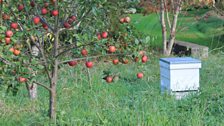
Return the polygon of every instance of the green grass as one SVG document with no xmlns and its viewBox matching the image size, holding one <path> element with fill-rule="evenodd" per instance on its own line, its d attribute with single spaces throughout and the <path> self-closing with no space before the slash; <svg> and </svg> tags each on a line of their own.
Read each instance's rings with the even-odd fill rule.
<svg viewBox="0 0 224 126">
<path fill-rule="evenodd" d="M 91 76 L 92 90 L 90 89 L 88 80 L 86 68 L 81 65 L 77 67 L 73 68 L 67 66 L 59 72 L 61 72 L 58 86 L 57 109 L 57 121 L 58 125 L 109 125 L 113 126 L 122 125 L 149 125 L 162 126 L 187 125 L 200 126 L 207 125 L 216 126 L 224 124 L 224 91 L 223 93 L 224 85 L 224 69 L 223 65 L 224 61 L 224 54 L 220 53 L 214 55 L 210 54 L 210 58 L 203 61 L 201 72 L 201 87 L 200 94 L 195 96 L 191 96 L 188 98 L 180 101 L 176 100 L 170 95 L 161 95 L 160 90 L 159 65 L 158 62 L 160 56 L 156 55 L 150 57 L 150 61 L 145 65 L 137 64 L 121 65 L 115 66 L 110 63 L 100 63 L 90 70 Z M 4 91 L 0 91 L 0 125 L 8 126 L 21 125 L 49 125 L 49 121 L 47 117 L 48 107 L 48 93 L 41 87 L 38 88 L 39 95 L 37 101 L 30 101 L 27 96 L 25 85 L 21 85 L 20 90 L 17 96 L 5 95 Z M 116 82 L 108 84 L 102 79 L 104 70 L 108 70 L 120 76 L 120 79 Z M 136 73 L 143 70 L 144 74 L 144 79 L 136 79 Z"/>
<path fill-rule="evenodd" d="M 207 20 L 201 19 L 203 20 L 195 20 L 195 16 L 200 16 L 200 17 L 206 14 L 209 10 L 205 9 L 201 9 L 203 10 L 194 11 L 190 11 L 189 10 L 188 15 L 180 14 L 179 17 L 177 27 L 176 39 L 179 40 L 186 41 L 203 45 L 213 48 L 219 47 L 224 41 L 223 33 L 224 19 L 219 18 L 214 15 L 211 15 Z M 140 14 L 136 14 L 132 15 L 132 22 L 134 26 L 135 26 L 137 30 L 147 35 L 154 37 L 154 41 L 150 44 L 154 47 L 158 47 L 158 46 L 162 47 L 162 42 L 161 27 L 159 21 L 159 15 L 157 14 L 151 14 L 144 16 Z"/>
<path fill-rule="evenodd" d="M 200 73 L 200 94 L 191 96 L 182 100 L 176 100 L 171 96 L 166 94 L 162 95 L 160 92 L 160 82 L 159 59 L 161 55 L 151 52 L 150 61 L 144 65 L 140 63 L 136 63 L 125 65 L 120 64 L 115 66 L 110 63 L 97 63 L 93 69 L 90 69 L 91 77 L 91 84 L 87 75 L 87 70 L 83 65 L 79 65 L 73 68 L 66 66 L 62 69 L 60 69 L 60 73 L 57 92 L 57 124 L 60 125 L 108 125 L 115 126 L 120 125 L 124 126 L 129 125 L 133 126 L 140 125 L 170 126 L 183 125 L 201 126 L 205 125 L 220 126 L 224 124 L 224 92 L 222 91 L 224 88 L 224 69 L 223 65 L 224 61 L 224 53 L 210 54 L 209 59 L 204 59 Z M 12 94 L 5 94 L 4 88 L 0 86 L 0 126 L 29 125 L 51 125 L 47 116 L 48 110 L 48 93 L 41 87 L 38 88 L 38 100 L 32 102 L 28 97 L 25 89 L 25 85 L 21 84 L 20 89 L 17 96 L 12 96 Z M 223 20 L 211 17 L 206 21 L 202 20 L 198 21 L 194 20 L 193 14 L 203 14 L 208 10 L 204 10 L 197 12 L 192 12 L 187 16 L 180 15 L 178 26 L 177 39 L 179 40 L 188 41 L 208 46 L 212 48 L 218 46 L 223 42 L 221 38 L 215 37 L 221 34 L 219 25 L 223 25 Z M 151 36 L 151 44 L 153 47 L 162 45 L 161 40 L 161 33 L 158 15 L 152 14 L 145 16 L 137 14 L 132 15 L 132 22 L 139 31 Z M 119 80 L 108 85 L 102 78 L 104 71 L 108 71 L 119 76 Z M 136 72 L 144 71 L 144 79 L 136 79 Z M 41 75 L 36 77 L 44 83 L 46 78 Z M 90 90 L 90 84 L 93 86 Z"/>
</svg>

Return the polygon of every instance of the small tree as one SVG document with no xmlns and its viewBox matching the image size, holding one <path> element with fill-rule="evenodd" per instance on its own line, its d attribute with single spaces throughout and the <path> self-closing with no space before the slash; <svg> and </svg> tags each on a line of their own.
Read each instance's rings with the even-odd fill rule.
<svg viewBox="0 0 224 126">
<path fill-rule="evenodd" d="M 182 2 L 184 1 L 180 0 L 170 0 L 172 1 L 165 0 L 161 0 L 160 3 L 160 21 L 162 29 L 162 33 L 163 47 L 163 51 L 164 55 L 170 56 L 169 55 L 171 54 L 172 50 L 175 40 L 176 31 L 176 27 L 178 19 L 179 11 L 180 13 Z M 168 14 L 169 10 L 167 8 L 167 3 L 170 2 L 172 6 L 171 12 L 173 12 L 172 16 L 173 18 L 171 22 Z M 168 33 L 169 35 L 169 39 L 167 36 L 167 28 L 169 29 Z M 167 25 L 168 22 L 168 27 Z"/>
<path fill-rule="evenodd" d="M 44 2 L 41 0 L 34 0 L 28 1 L 22 0 L 18 1 L 13 0 L 1 2 L 1 12 L 2 10 L 1 22 L 4 21 L 1 25 L 1 30 L 6 32 L 1 37 L 5 43 L 1 43 L 0 49 L 2 52 L 0 55 L 5 66 L 4 72 L 11 74 L 17 77 L 4 78 L 10 83 L 11 83 L 12 79 L 17 80 L 21 83 L 32 82 L 31 86 L 27 84 L 27 89 L 29 90 L 34 88 L 35 84 L 41 86 L 49 91 L 50 98 L 49 99 L 49 116 L 56 124 L 56 102 L 57 90 L 56 90 L 59 71 L 59 66 L 67 62 L 71 67 L 77 64 L 76 60 L 86 60 L 86 67 L 91 68 L 94 64 L 88 60 L 92 57 L 96 57 L 108 55 L 121 55 L 124 56 L 133 51 L 128 49 L 138 45 L 135 41 L 136 40 L 125 35 L 111 33 L 107 30 L 116 31 L 116 29 L 112 29 L 110 26 L 115 22 L 111 20 L 112 15 L 110 14 L 115 12 L 117 7 L 123 8 L 128 5 L 122 0 L 116 2 L 115 4 L 113 0 L 106 1 L 102 0 L 79 0 L 75 1 L 71 0 L 50 0 L 50 2 Z M 48 77 L 49 85 L 40 83 L 36 77 L 35 79 L 35 74 L 42 72 Z M 122 23 L 130 23 L 130 18 L 124 18 L 121 25 L 127 26 L 125 34 L 129 34 L 133 37 L 132 33 L 129 26 Z M 98 56 L 88 55 L 88 46 L 90 46 L 89 50 L 95 50 L 100 49 L 94 54 Z M 122 10 L 114 16 L 117 17 L 117 24 L 119 23 Z M 115 53 L 115 46 L 118 47 L 120 53 Z M 123 46 L 123 42 L 128 40 L 131 42 L 125 42 L 125 46 Z M 145 55 L 143 62 L 146 62 L 147 58 Z M 115 41 L 120 43 L 119 45 L 115 45 Z M 10 84 L 14 88 L 15 84 Z M 79 55 L 81 50 L 82 57 Z M 103 55 L 98 55 L 99 53 L 103 53 Z M 68 56 L 73 58 L 68 59 Z M 17 3 L 16 5 L 12 3 Z"/>
</svg>

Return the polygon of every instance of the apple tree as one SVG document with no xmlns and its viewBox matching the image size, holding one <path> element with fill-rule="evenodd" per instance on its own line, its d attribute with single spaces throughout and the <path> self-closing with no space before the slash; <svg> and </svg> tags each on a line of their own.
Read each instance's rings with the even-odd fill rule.
<svg viewBox="0 0 224 126">
<path fill-rule="evenodd" d="M 47 1 L 37 0 L 9 0 L 5 1 L 0 1 L 1 7 L 0 23 L 1 35 L 0 50 L 1 70 L 0 74 L 1 82 L 6 84 L 8 90 L 12 89 L 15 95 L 21 83 L 25 83 L 30 95 L 35 94 L 37 85 L 46 89 L 49 93 L 49 116 L 55 123 L 56 119 L 56 106 L 57 90 L 56 90 L 59 71 L 60 66 L 66 63 L 70 66 L 76 66 L 78 60 L 83 60 L 87 68 L 92 68 L 95 63 L 89 59 L 105 56 L 125 56 L 134 54 L 135 51 L 141 50 L 143 40 L 138 37 L 136 33 L 132 31 L 132 26 L 128 24 L 132 19 L 123 13 L 128 4 L 126 1 L 120 0 L 115 2 L 112 0 L 75 0 L 51 0 Z M 36 77 L 36 74 L 42 74 L 46 75 L 48 79 L 48 83 L 44 84 L 40 83 Z M 142 58 L 142 62 L 146 62 L 148 58 L 144 55 Z M 137 78 L 142 78 L 143 74 L 139 73 Z M 111 78 L 108 77 L 107 82 L 112 82 Z M 116 64 L 119 61 L 112 61 Z"/>
</svg>

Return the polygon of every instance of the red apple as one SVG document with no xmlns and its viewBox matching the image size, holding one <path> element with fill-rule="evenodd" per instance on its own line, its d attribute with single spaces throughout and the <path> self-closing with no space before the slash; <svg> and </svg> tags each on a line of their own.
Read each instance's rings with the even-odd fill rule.
<svg viewBox="0 0 224 126">
<path fill-rule="evenodd" d="M 102 32 L 101 36 L 103 37 L 101 38 L 107 38 L 108 37 L 108 33 L 106 32 Z"/>
<path fill-rule="evenodd" d="M 42 26 L 45 30 L 48 30 L 48 28 L 47 24 L 43 23 Z"/>
<path fill-rule="evenodd" d="M 111 83 L 113 81 L 113 77 L 111 76 L 107 76 L 106 78 L 106 82 L 109 83 Z"/>
<path fill-rule="evenodd" d="M 17 56 L 20 54 L 20 50 L 14 49 L 13 53 L 16 57 Z"/>
<path fill-rule="evenodd" d="M 24 9 L 24 5 L 20 4 L 19 6 L 18 4 L 18 10 L 21 11 Z"/>
<path fill-rule="evenodd" d="M 114 59 L 113 62 L 114 65 L 116 65 L 120 62 L 119 61 L 118 59 Z"/>
<path fill-rule="evenodd" d="M 142 62 L 145 63 L 147 62 L 148 58 L 145 54 L 143 57 L 142 55 Z"/>
<path fill-rule="evenodd" d="M 124 64 L 128 64 L 129 60 L 128 62 L 128 59 L 122 59 L 122 63 Z"/>
<path fill-rule="evenodd" d="M 124 22 L 129 23 L 131 21 L 130 17 L 125 17 L 124 20 Z"/>
<path fill-rule="evenodd" d="M 68 20 L 69 25 L 70 23 L 71 25 L 74 21 L 70 18 Z"/>
<path fill-rule="evenodd" d="M 88 55 L 88 51 L 86 49 L 82 49 L 81 52 L 81 53 L 83 56 L 87 56 Z"/>
<path fill-rule="evenodd" d="M 137 78 L 141 79 L 142 77 L 143 79 L 143 75 L 144 76 L 142 72 L 138 72 L 140 73 L 137 73 Z"/>
<path fill-rule="evenodd" d="M 48 13 L 48 10 L 46 8 L 42 8 L 41 10 L 41 14 L 44 15 Z"/>
<path fill-rule="evenodd" d="M 109 51 L 110 53 L 114 53 L 116 51 L 116 47 L 114 46 L 109 46 Z"/>
<path fill-rule="evenodd" d="M 34 17 L 33 20 L 34 24 L 36 25 L 40 22 L 40 18 L 38 17 Z"/>
<path fill-rule="evenodd" d="M 69 61 L 68 64 L 69 66 L 73 66 L 77 65 L 77 61 Z"/>
<path fill-rule="evenodd" d="M 74 15 L 73 15 L 69 18 L 72 19 L 74 21 L 78 18 Z"/>
<path fill-rule="evenodd" d="M 10 44 L 11 40 L 11 38 L 9 37 L 5 37 L 5 41 L 6 45 Z"/>
<path fill-rule="evenodd" d="M 98 33 L 97 36 L 98 40 L 101 40 L 101 34 Z"/>
<path fill-rule="evenodd" d="M 30 5 L 31 7 L 35 7 L 35 2 L 32 0 L 31 2 L 30 0 Z"/>
<path fill-rule="evenodd" d="M 136 56 L 134 59 L 135 62 L 138 62 L 139 60 L 138 56 L 137 58 Z"/>
<path fill-rule="evenodd" d="M 3 14 L 2 16 L 3 20 L 9 20 L 10 18 L 10 16 L 6 14 Z"/>
<path fill-rule="evenodd" d="M 10 27 L 11 25 L 11 28 L 16 29 L 18 28 L 18 23 L 13 23 L 15 22 L 11 23 Z"/>
<path fill-rule="evenodd" d="M 52 10 L 51 13 L 52 16 L 58 16 L 59 13 L 58 10 Z"/>
<path fill-rule="evenodd" d="M 89 61 L 87 61 L 85 65 L 86 65 L 87 68 L 92 68 L 93 66 L 93 62 Z"/>
<path fill-rule="evenodd" d="M 121 18 L 120 21 L 120 23 L 124 23 L 125 22 L 125 18 Z"/>
<path fill-rule="evenodd" d="M 71 26 L 68 22 L 64 22 L 63 25 L 66 29 L 67 27 L 67 29 L 71 27 Z"/>
<path fill-rule="evenodd" d="M 27 81 L 27 79 L 23 77 L 19 77 L 18 81 L 21 83 L 23 83 Z"/>
<path fill-rule="evenodd" d="M 11 30 L 7 30 L 9 31 L 6 31 L 5 35 L 7 36 L 5 37 L 9 37 L 13 36 L 13 32 Z"/>
</svg>

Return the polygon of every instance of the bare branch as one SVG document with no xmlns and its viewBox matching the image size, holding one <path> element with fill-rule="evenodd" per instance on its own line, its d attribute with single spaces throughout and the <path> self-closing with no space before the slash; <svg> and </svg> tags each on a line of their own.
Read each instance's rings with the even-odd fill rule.
<svg viewBox="0 0 224 126">
<path fill-rule="evenodd" d="M 177 5 L 175 9 L 175 13 L 173 17 L 173 22 L 171 28 L 169 40 L 168 48 L 167 51 L 169 55 L 171 53 L 175 38 L 176 31 L 176 27 L 179 13 L 181 9 L 182 4 L 182 0 L 179 0 Z"/>
<path fill-rule="evenodd" d="M 171 25 L 169 16 L 168 3 L 167 4 L 166 0 L 164 0 L 165 9 L 166 13 L 166 17 L 169 28 L 171 29 Z"/>
<path fill-rule="evenodd" d="M 51 91 L 51 88 L 50 88 L 45 85 L 38 82 L 33 81 L 33 83 L 37 84 L 38 85 L 43 87 L 49 91 Z"/>
<path fill-rule="evenodd" d="M 44 61 L 43 63 L 45 70 L 45 71 L 47 74 L 50 82 L 51 78 L 51 75 L 49 70 L 48 69 L 47 59 L 44 52 L 43 48 L 44 47 L 40 45 L 42 44 L 38 45 L 35 43 L 34 43 L 40 52 Z M 39 41 L 41 40 L 37 40 Z M 39 42 L 39 43 L 40 43 L 41 42 Z"/>
<path fill-rule="evenodd" d="M 11 65 L 11 63 L 7 60 L 1 57 L 0 56 L 0 61 L 6 64 L 7 65 Z"/>
<path fill-rule="evenodd" d="M 66 53 L 72 49 L 74 48 L 78 48 L 91 45 L 95 44 L 97 42 L 93 41 L 95 42 L 90 42 L 90 43 L 78 46 L 75 45 L 77 44 L 74 44 L 66 46 L 67 48 L 63 51 L 59 53 L 56 57 L 57 58 L 65 53 Z"/>
<path fill-rule="evenodd" d="M 224 11 L 218 8 L 214 5 L 213 7 L 218 14 L 223 15 L 224 15 Z"/>
<path fill-rule="evenodd" d="M 172 0 L 170 0 L 172 9 L 171 13 L 172 11 L 173 15 L 175 11 L 174 1 Z"/>
<path fill-rule="evenodd" d="M 92 58 L 97 58 L 107 56 L 132 56 L 129 54 L 120 53 L 118 54 L 110 54 L 102 55 L 92 56 L 86 57 L 78 58 L 67 60 L 60 62 L 58 63 L 61 64 L 62 64 L 72 61 L 84 60 Z"/>
</svg>

